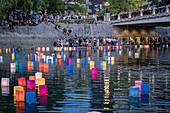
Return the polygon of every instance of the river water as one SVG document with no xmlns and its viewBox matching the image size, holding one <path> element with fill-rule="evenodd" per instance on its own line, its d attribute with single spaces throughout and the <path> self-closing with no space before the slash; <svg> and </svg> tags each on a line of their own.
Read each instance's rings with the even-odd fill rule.
<svg viewBox="0 0 170 113">
<path fill-rule="evenodd" d="M 37 104 L 27 104 L 24 102 L 18 103 L 20 102 L 14 103 L 13 91 L 13 87 L 17 85 L 17 79 L 20 77 L 24 77 L 28 80 L 29 76 L 33 75 L 39 71 L 39 65 L 38 61 L 33 63 L 33 68 L 31 71 L 27 69 L 27 63 L 24 59 L 23 55 L 23 51 L 17 51 L 14 53 L 19 55 L 19 63 L 23 63 L 23 74 L 19 74 L 19 72 L 11 73 L 10 68 L 10 63 L 15 62 L 11 58 L 11 53 L 7 53 L 3 52 L 0 56 L 3 56 L 3 60 L 0 60 L 0 78 L 5 77 L 10 78 L 10 85 L 7 93 L 3 93 L 4 88 L 1 85 L 0 100 L 0 113 L 30 113 L 47 112 L 70 113 L 85 113 L 89 112 L 96 111 L 104 113 L 115 113 L 119 112 L 123 113 L 130 112 L 136 113 L 140 112 L 151 112 L 149 113 L 158 112 L 170 112 L 170 48 L 156 48 L 136 49 L 134 48 L 130 50 L 125 48 L 120 50 L 104 51 L 94 50 L 74 52 L 61 52 L 62 60 L 62 66 L 56 66 L 54 62 L 51 66 L 50 64 L 49 72 L 43 74 L 43 78 L 45 78 L 47 87 L 47 96 L 37 96 Z M 135 85 L 135 81 L 139 81 L 140 80 L 145 84 L 149 84 L 149 95 L 146 95 L 139 98 L 129 98 L 129 87 L 133 86 Z M 95 62 L 95 67 L 98 68 L 98 73 L 97 78 L 92 80 L 91 70 L 89 64 L 89 59 Z M 68 66 L 65 66 L 64 57 L 68 58 L 72 58 L 72 63 L 74 67 L 73 71 L 73 75 L 68 75 Z M 100 61 L 107 61 L 107 71 L 100 70 Z M 77 58 L 84 59 L 86 60 L 85 67 L 83 69 L 81 64 L 77 64 Z M 35 51 L 26 50 L 26 54 L 35 53 Z M 51 55 L 52 51 L 50 52 L 42 52 L 46 55 Z M 114 62 L 109 61 L 110 57 L 115 57 Z M 139 52 L 139 57 L 134 55 Z M 59 52 L 55 52 L 56 55 Z"/>
</svg>

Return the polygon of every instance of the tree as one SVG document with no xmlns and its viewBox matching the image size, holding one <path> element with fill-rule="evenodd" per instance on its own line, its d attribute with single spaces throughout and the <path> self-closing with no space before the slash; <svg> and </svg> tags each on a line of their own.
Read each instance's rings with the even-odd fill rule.
<svg viewBox="0 0 170 113">
<path fill-rule="evenodd" d="M 138 7 L 146 5 L 146 1 L 144 0 L 106 0 L 108 1 L 110 5 L 109 6 L 109 12 L 113 14 L 113 13 L 128 12 L 134 10 L 141 9 Z"/>
<path fill-rule="evenodd" d="M 104 9 L 101 9 L 98 13 L 97 11 L 97 15 L 98 15 L 102 16 L 104 13 Z"/>
</svg>

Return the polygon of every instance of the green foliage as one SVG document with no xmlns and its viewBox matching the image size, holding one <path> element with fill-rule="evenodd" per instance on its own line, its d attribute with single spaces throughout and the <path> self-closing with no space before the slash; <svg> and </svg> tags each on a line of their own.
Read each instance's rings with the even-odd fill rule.
<svg viewBox="0 0 170 113">
<path fill-rule="evenodd" d="M 113 13 L 128 12 L 134 10 L 141 9 L 139 7 L 146 5 L 146 1 L 144 0 L 106 0 L 108 1 L 110 5 L 109 6 L 109 12 L 113 14 Z"/>
<path fill-rule="evenodd" d="M 98 12 L 96 13 L 101 16 L 104 14 L 104 9 L 102 9 Z"/>
</svg>

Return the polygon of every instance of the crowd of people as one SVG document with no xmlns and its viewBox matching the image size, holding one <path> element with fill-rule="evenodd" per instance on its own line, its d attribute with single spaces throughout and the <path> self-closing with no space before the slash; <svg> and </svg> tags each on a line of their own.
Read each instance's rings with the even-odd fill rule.
<svg viewBox="0 0 170 113">
<path fill-rule="evenodd" d="M 153 37 L 154 38 L 148 38 L 147 40 L 141 37 L 139 40 L 141 41 L 138 44 L 136 36 L 134 39 L 133 39 L 129 37 L 130 38 L 126 38 L 122 37 L 124 38 L 115 37 L 99 38 L 79 38 L 75 37 L 73 38 L 68 38 L 58 39 L 58 41 L 55 41 L 53 45 L 53 46 L 58 47 L 80 47 L 84 46 L 82 47 L 91 46 L 101 46 L 118 45 L 139 45 L 137 44 L 141 45 L 146 44 L 146 45 L 153 44 L 167 44 L 169 43 L 169 39 L 165 38 L 159 38 L 161 37 L 157 38 Z"/>
</svg>

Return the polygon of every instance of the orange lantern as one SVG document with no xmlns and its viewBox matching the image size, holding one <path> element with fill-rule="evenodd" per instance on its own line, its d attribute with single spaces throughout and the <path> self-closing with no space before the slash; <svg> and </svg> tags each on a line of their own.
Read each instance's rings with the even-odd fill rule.
<svg viewBox="0 0 170 113">
<path fill-rule="evenodd" d="M 44 63 L 39 63 L 39 71 L 42 72 L 44 71 Z"/>
<path fill-rule="evenodd" d="M 2 49 L 0 49 L 0 53 L 2 53 Z"/>
<path fill-rule="evenodd" d="M 14 98 L 16 95 L 16 90 L 23 90 L 25 89 L 21 86 L 14 86 Z"/>
<path fill-rule="evenodd" d="M 9 48 L 9 54 L 11 52 L 11 48 Z"/>
<path fill-rule="evenodd" d="M 27 63 L 28 67 L 32 67 L 32 61 L 28 61 Z"/>
<path fill-rule="evenodd" d="M 60 54 L 58 52 L 57 54 L 57 58 L 59 58 Z"/>
<path fill-rule="evenodd" d="M 34 80 L 36 84 L 36 77 L 34 76 L 29 76 L 29 80 Z"/>
<path fill-rule="evenodd" d="M 30 59 L 32 60 L 33 53 L 30 53 Z"/>
<path fill-rule="evenodd" d="M 26 87 L 26 78 L 22 77 L 20 78 L 18 78 L 18 86 L 21 86 Z"/>
<path fill-rule="evenodd" d="M 89 51 L 89 47 L 86 47 L 86 50 Z"/>
<path fill-rule="evenodd" d="M 25 90 L 16 90 L 16 101 L 25 101 Z"/>
<path fill-rule="evenodd" d="M 49 64 L 48 63 L 44 63 L 44 72 L 47 73 L 49 72 Z"/>
<path fill-rule="evenodd" d="M 28 67 L 28 72 L 32 72 L 32 67 Z"/>
</svg>

